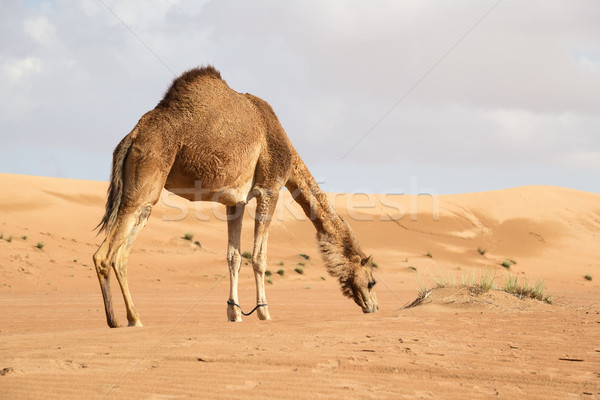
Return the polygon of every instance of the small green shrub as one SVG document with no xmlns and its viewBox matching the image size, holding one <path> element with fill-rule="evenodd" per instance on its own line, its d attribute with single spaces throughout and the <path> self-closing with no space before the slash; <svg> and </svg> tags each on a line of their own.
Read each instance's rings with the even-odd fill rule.
<svg viewBox="0 0 600 400">
<path fill-rule="evenodd" d="M 38 242 L 36 246 L 37 248 L 41 250 L 42 248 L 43 250 L 44 244 L 45 243 L 40 242 Z"/>
<path fill-rule="evenodd" d="M 427 252 L 426 255 L 427 257 L 432 258 L 432 254 L 429 252 Z"/>
<path fill-rule="evenodd" d="M 517 277 L 509 276 L 508 277 L 504 284 L 503 290 L 520 298 L 530 298 L 542 301 L 551 304 L 553 299 L 544 295 L 544 280 L 539 280 L 533 284 L 531 284 L 525 279 L 523 283 L 519 283 Z"/>
<path fill-rule="evenodd" d="M 299 262 L 298 265 L 301 266 L 305 266 L 305 263 L 303 262 Z"/>
<path fill-rule="evenodd" d="M 202 246 L 200 242 L 196 240 L 195 242 L 194 240 L 194 244 L 200 248 L 202 248 Z"/>
<path fill-rule="evenodd" d="M 27 240 L 28 236 L 26 235 L 24 235 L 20 238 L 22 238 L 22 240 Z"/>
<path fill-rule="evenodd" d="M 505 260 L 500 264 L 504 267 L 508 269 L 512 266 L 512 264 L 509 260 Z"/>
<path fill-rule="evenodd" d="M 588 274 L 587 273 L 584 277 L 586 280 L 591 281 L 592 281 L 592 276 Z"/>
<path fill-rule="evenodd" d="M 417 271 L 417 268 L 411 265 L 411 266 L 408 267 L 409 269 L 413 271 Z"/>
<path fill-rule="evenodd" d="M 10 243 L 11 241 L 12 243 L 13 237 L 12 236 L 8 236 L 6 240 L 6 241 Z"/>
<path fill-rule="evenodd" d="M 184 234 L 183 239 L 190 241 L 192 241 L 194 236 L 192 233 L 187 232 L 185 233 Z"/>
<path fill-rule="evenodd" d="M 441 287 L 441 288 L 449 286 L 453 286 L 456 285 L 456 277 L 451 275 L 446 274 L 442 271 L 439 271 L 437 275 L 434 278 L 434 283 L 435 281 L 437 287 Z"/>
<path fill-rule="evenodd" d="M 270 277 L 272 274 L 273 273 L 269 270 L 267 270 L 266 269 L 265 274 L 266 277 Z"/>
<path fill-rule="evenodd" d="M 297 267 L 293 270 L 299 274 L 303 274 L 304 272 L 303 268 L 299 267 Z"/>
<path fill-rule="evenodd" d="M 277 272 L 277 274 L 281 275 L 279 276 L 284 276 L 285 272 L 283 269 L 278 269 Z"/>
<path fill-rule="evenodd" d="M 302 253 L 300 254 L 299 255 L 299 256 L 304 258 L 305 260 L 309 260 L 310 258 L 310 256 Z"/>
<path fill-rule="evenodd" d="M 484 255 L 486 254 L 487 250 L 487 249 L 480 247 L 478 247 L 477 250 L 478 253 L 483 256 Z"/>
<path fill-rule="evenodd" d="M 465 286 L 475 286 L 477 282 L 476 281 L 475 274 L 473 271 L 471 274 L 465 273 L 462 274 L 462 284 Z"/>
<path fill-rule="evenodd" d="M 378 268 L 378 264 L 374 261 L 371 261 L 371 266 L 374 268 Z"/>
<path fill-rule="evenodd" d="M 284 266 L 284 262 L 282 261 L 280 261 L 278 265 L 280 266 Z"/>
<path fill-rule="evenodd" d="M 247 250 L 243 252 L 241 256 L 246 259 L 251 260 L 252 256 L 252 255 L 249 250 L 248 252 Z"/>
<path fill-rule="evenodd" d="M 481 271 L 480 276 L 479 286 L 482 291 L 486 292 L 490 290 L 494 287 L 494 281 L 496 277 L 495 272 L 490 268 L 489 270 L 485 271 Z"/>
<path fill-rule="evenodd" d="M 273 282 L 271 278 L 269 277 L 270 278 L 266 278 L 266 282 L 270 284 L 273 284 Z"/>
<path fill-rule="evenodd" d="M 325 281 L 327 279 L 323 276 L 320 276 L 321 280 Z"/>
</svg>

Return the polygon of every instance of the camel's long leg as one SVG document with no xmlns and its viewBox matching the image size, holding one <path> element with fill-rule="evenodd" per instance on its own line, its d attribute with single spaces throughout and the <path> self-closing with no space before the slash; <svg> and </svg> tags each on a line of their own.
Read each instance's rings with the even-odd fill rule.
<svg viewBox="0 0 600 400">
<path fill-rule="evenodd" d="M 110 268 L 113 268 L 121 289 L 126 307 L 129 326 L 142 326 L 138 315 L 133 303 L 129 289 L 127 279 L 127 259 L 134 241 L 141 229 L 146 223 L 151 211 L 151 205 L 147 205 L 136 208 L 133 212 L 120 212 L 114 227 L 94 257 L 95 262 L 104 300 L 107 317 L 107 322 L 110 327 L 116 327 L 120 326 L 113 313 L 109 280 Z"/>
<path fill-rule="evenodd" d="M 120 326 L 120 325 L 114 315 L 110 286 L 110 270 L 111 266 L 107 257 L 111 246 L 110 245 L 109 237 L 107 236 L 96 253 L 94 254 L 93 258 L 102 293 L 108 327 L 115 328 Z"/>
<path fill-rule="evenodd" d="M 242 260 L 240 247 L 242 222 L 245 206 L 242 204 L 235 206 L 227 206 L 228 234 L 228 244 L 227 257 L 230 275 L 230 290 L 229 299 L 236 304 L 239 304 L 238 293 L 238 278 Z M 228 321 L 242 321 L 241 310 L 232 304 L 228 304 L 227 311 Z"/>
<path fill-rule="evenodd" d="M 268 309 L 265 291 L 264 278 L 267 265 L 267 252 L 268 230 L 273 213 L 275 209 L 278 198 L 278 190 L 273 193 L 264 193 L 257 197 L 257 206 L 255 218 L 255 239 L 252 260 L 257 292 L 256 297 L 257 305 L 264 305 L 257 309 L 259 319 L 264 320 L 270 319 L 270 315 Z"/>
<path fill-rule="evenodd" d="M 119 247 L 113 262 L 113 267 L 122 291 L 127 312 L 128 326 L 142 326 L 139 316 L 134 306 L 128 286 L 127 275 L 127 260 L 133 244 L 140 231 L 145 225 L 150 215 L 152 206 L 147 205 L 137 209 L 133 217 L 133 222 L 130 218 L 124 223 L 123 232 L 125 236 L 125 243 Z"/>
</svg>

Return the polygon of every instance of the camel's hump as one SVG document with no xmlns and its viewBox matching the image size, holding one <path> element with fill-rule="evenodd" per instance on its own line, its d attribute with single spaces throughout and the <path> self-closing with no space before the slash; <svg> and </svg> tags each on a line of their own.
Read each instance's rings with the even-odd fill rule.
<svg viewBox="0 0 600 400">
<path fill-rule="evenodd" d="M 168 102 L 176 99 L 179 92 L 184 91 L 200 78 L 204 77 L 222 80 L 220 72 L 212 65 L 199 67 L 188 70 L 178 77 L 174 79 L 168 90 L 166 92 L 163 98 L 163 102 Z"/>
<path fill-rule="evenodd" d="M 211 65 L 206 66 L 193 68 L 184 72 L 183 74 L 174 80 L 173 85 L 177 82 L 189 82 L 194 80 L 199 77 L 204 76 L 215 77 L 213 78 L 222 79 L 219 71 L 215 67 Z"/>
</svg>

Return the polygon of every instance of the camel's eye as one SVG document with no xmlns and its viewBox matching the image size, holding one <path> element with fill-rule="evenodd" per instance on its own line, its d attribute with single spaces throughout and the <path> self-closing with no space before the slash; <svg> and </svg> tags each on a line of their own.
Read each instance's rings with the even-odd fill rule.
<svg viewBox="0 0 600 400">
<path fill-rule="evenodd" d="M 376 282 L 375 280 L 371 280 L 368 284 L 368 288 L 371 289 L 375 286 Z"/>
</svg>

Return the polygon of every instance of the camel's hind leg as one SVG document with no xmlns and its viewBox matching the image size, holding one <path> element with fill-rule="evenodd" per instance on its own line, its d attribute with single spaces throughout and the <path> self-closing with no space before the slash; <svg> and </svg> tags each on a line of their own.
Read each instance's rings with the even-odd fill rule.
<svg viewBox="0 0 600 400">
<path fill-rule="evenodd" d="M 111 295 L 109 283 L 110 268 L 113 267 L 122 292 L 127 312 L 127 317 L 129 326 L 142 326 L 137 312 L 134 306 L 129 289 L 127 279 L 127 259 L 135 239 L 140 231 L 146 223 L 151 211 L 152 206 L 148 204 L 137 208 L 132 211 L 120 211 L 114 227 L 98 251 L 94 256 L 94 260 L 103 296 L 108 325 L 111 327 L 116 327 L 120 326 L 113 313 Z"/>
<path fill-rule="evenodd" d="M 109 283 L 110 268 L 113 268 L 119 282 L 127 310 L 127 315 L 129 326 L 142 326 L 132 301 L 127 280 L 127 259 L 135 239 L 146 223 L 152 208 L 158 201 L 168 173 L 166 166 L 170 161 L 167 156 L 167 161 L 157 160 L 149 157 L 133 143 L 123 169 L 122 191 L 115 222 L 109 228 L 106 239 L 94 256 L 94 260 L 103 296 L 108 325 L 115 328 L 119 325 L 113 313 Z"/>
<path fill-rule="evenodd" d="M 94 262 L 102 293 L 106 316 L 108 326 L 112 328 L 121 327 L 114 315 L 110 285 L 110 270 L 111 266 L 108 262 L 108 255 L 111 245 L 110 247 L 109 236 L 103 242 L 97 252 L 93 256 Z"/>
</svg>

